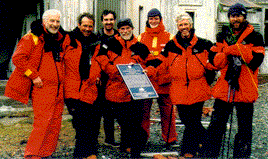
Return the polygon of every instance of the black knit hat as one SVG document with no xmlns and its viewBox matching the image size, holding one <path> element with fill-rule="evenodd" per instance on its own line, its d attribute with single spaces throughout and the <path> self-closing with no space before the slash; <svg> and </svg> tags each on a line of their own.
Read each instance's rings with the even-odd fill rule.
<svg viewBox="0 0 268 159">
<path fill-rule="evenodd" d="M 244 5 L 240 3 L 235 3 L 237 4 L 232 5 L 229 10 L 228 13 L 228 15 L 229 19 L 231 15 L 243 15 L 246 20 L 247 15 L 247 11 Z"/>
<path fill-rule="evenodd" d="M 155 8 L 151 9 L 148 13 L 147 19 L 148 18 L 149 20 L 149 17 L 153 17 L 157 16 L 161 17 L 159 18 L 162 19 L 162 17 L 161 13 L 158 9 Z"/>
<path fill-rule="evenodd" d="M 127 25 L 133 28 L 133 26 L 132 22 L 130 18 L 122 18 L 124 19 L 119 19 L 117 26 L 118 30 L 119 29 L 123 26 L 126 26 Z"/>
</svg>

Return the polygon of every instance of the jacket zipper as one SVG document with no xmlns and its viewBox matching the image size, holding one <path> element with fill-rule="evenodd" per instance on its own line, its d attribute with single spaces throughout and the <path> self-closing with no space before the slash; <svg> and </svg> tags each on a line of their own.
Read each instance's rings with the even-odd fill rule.
<svg viewBox="0 0 268 159">
<path fill-rule="evenodd" d="M 57 73 L 58 83 L 57 96 L 58 98 L 59 94 L 59 91 L 61 82 L 60 81 L 59 73 L 55 59 L 54 62 Z"/>
<path fill-rule="evenodd" d="M 186 58 L 186 84 L 188 90 L 189 82 L 188 71 L 187 70 L 188 70 L 187 66 L 188 62 L 188 58 Z"/>
</svg>

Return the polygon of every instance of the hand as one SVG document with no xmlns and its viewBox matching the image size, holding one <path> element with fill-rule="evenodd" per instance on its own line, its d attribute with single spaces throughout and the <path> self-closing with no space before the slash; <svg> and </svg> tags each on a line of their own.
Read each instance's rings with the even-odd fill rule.
<svg viewBox="0 0 268 159">
<path fill-rule="evenodd" d="M 245 54 L 250 54 L 252 53 L 251 48 L 251 46 L 249 45 L 236 44 L 223 48 L 223 52 L 227 55 L 230 55 L 241 56 Z"/>
<path fill-rule="evenodd" d="M 230 45 L 232 46 L 227 46 L 223 48 L 223 54 L 224 52 L 227 56 L 230 55 L 233 50 L 236 50 L 236 47 L 238 46 L 234 45 Z"/>
<path fill-rule="evenodd" d="M 99 85 L 101 85 L 102 84 L 100 78 L 97 78 L 96 80 L 96 84 Z"/>
<path fill-rule="evenodd" d="M 34 87 L 35 86 L 39 88 L 43 87 L 43 83 L 40 77 L 39 76 L 33 80 Z"/>
<path fill-rule="evenodd" d="M 146 74 L 148 73 L 148 70 L 146 69 L 145 68 L 142 72 Z M 150 67 L 150 66 L 149 65 L 149 67 Z"/>
<path fill-rule="evenodd" d="M 203 114 L 202 115 L 203 117 L 212 116 L 212 112 L 214 111 L 213 107 L 203 107 L 203 111 L 202 109 Z"/>
</svg>

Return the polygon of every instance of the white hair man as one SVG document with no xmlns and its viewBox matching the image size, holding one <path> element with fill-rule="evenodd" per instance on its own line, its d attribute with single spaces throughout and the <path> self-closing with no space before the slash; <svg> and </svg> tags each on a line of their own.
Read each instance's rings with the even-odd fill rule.
<svg viewBox="0 0 268 159">
<path fill-rule="evenodd" d="M 203 142 L 206 130 L 201 123 L 202 109 L 205 101 L 211 98 L 211 92 L 209 84 L 205 75 L 207 69 L 214 69 L 213 65 L 206 62 L 211 58 L 213 58 L 213 53 L 209 50 L 212 46 L 212 42 L 208 41 L 208 40 L 197 37 L 193 28 L 193 21 L 190 15 L 186 13 L 181 13 L 176 18 L 176 23 L 178 30 L 178 32 L 174 38 L 167 43 L 162 54 L 167 59 L 159 66 L 158 70 L 163 70 L 168 68 L 170 75 L 170 79 L 167 79 L 166 83 L 171 82 L 170 91 L 169 91 L 172 104 L 176 106 L 181 120 L 185 126 L 182 142 L 180 156 L 186 158 L 199 158 L 199 145 Z"/>
<path fill-rule="evenodd" d="M 43 16 L 43 20 L 36 21 L 31 24 L 31 33 L 27 34 L 21 39 L 13 56 L 12 60 L 16 68 L 12 74 L 6 86 L 5 95 L 21 102 L 27 104 L 31 94 L 34 116 L 34 121 L 33 128 L 26 147 L 24 155 L 26 159 L 39 159 L 50 156 L 55 151 L 61 126 L 62 114 L 64 106 L 63 95 L 64 64 L 62 58 L 66 51 L 65 48 L 70 42 L 69 37 L 60 30 L 60 12 L 56 10 L 47 10 Z M 31 91 L 30 87 L 33 86 Z"/>
<path fill-rule="evenodd" d="M 61 13 L 60 11 L 55 9 L 53 9 L 49 10 L 45 11 L 45 12 L 42 17 L 43 21 L 43 23 L 45 27 L 50 33 L 55 34 L 57 33 L 60 27 L 60 21 Z"/>
</svg>

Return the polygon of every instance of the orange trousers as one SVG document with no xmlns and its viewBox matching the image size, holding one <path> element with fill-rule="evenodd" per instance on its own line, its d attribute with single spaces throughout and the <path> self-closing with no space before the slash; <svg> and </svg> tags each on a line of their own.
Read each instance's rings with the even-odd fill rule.
<svg viewBox="0 0 268 159">
<path fill-rule="evenodd" d="M 173 109 L 169 95 L 163 94 L 159 94 L 159 98 L 157 99 L 160 110 L 161 117 L 162 135 L 163 138 L 166 143 L 168 138 L 168 143 L 175 142 L 173 141 L 178 141 L 177 136 L 178 135 L 176 131 L 176 113 L 177 112 L 173 111 L 171 121 L 171 125 L 168 123 L 170 123 L 170 119 L 171 109 Z M 148 135 L 148 139 L 149 138 L 150 132 L 150 112 L 152 104 L 152 100 L 148 99 L 150 100 L 145 100 L 144 104 L 143 113 L 143 117 L 142 126 L 146 131 Z M 169 133 L 169 140 L 168 137 L 168 131 Z"/>
<path fill-rule="evenodd" d="M 58 94 L 58 86 L 47 86 L 49 87 L 38 88 L 34 87 L 32 94 L 32 101 L 34 114 L 34 118 L 33 129 L 28 140 L 26 147 L 24 157 L 34 156 L 43 157 L 51 156 L 55 150 L 57 145 L 59 134 L 61 128 L 62 114 L 64 106 L 63 95 L 63 90 L 61 85 Z"/>
</svg>

